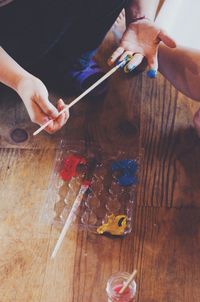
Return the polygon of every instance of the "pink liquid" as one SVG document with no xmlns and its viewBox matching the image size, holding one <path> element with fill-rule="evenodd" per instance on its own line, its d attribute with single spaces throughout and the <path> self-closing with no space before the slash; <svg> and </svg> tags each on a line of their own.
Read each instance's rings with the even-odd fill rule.
<svg viewBox="0 0 200 302">
<path fill-rule="evenodd" d="M 134 302 L 134 298 L 130 288 L 129 287 L 122 293 L 124 294 L 121 294 L 119 298 L 114 298 L 114 300 L 112 301 L 121 302 Z M 118 294 L 119 294 L 120 291 L 123 286 L 122 284 L 118 284 L 120 285 L 116 285 L 114 288 L 115 293 Z"/>
</svg>

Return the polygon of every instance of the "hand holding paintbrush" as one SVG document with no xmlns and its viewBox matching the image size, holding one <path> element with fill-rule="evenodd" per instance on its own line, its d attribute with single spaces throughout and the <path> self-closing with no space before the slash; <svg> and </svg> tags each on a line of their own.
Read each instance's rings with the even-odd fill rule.
<svg viewBox="0 0 200 302">
<path fill-rule="evenodd" d="M 85 96 L 88 94 L 99 85 L 114 73 L 121 67 L 123 67 L 130 59 L 130 57 L 128 55 L 124 60 L 119 63 L 103 76 L 96 82 L 79 96 L 68 105 L 62 110 L 61 110 L 57 116 L 57 119 L 62 113 L 67 112 L 68 112 L 68 110 L 78 102 Z M 33 133 L 34 136 L 38 134 L 48 126 L 53 121 L 51 120 L 50 120 L 43 125 L 37 130 Z"/>
</svg>

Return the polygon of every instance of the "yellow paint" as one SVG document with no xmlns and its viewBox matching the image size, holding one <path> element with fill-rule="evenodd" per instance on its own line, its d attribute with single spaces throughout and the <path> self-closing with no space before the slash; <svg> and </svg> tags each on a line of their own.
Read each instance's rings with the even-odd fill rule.
<svg viewBox="0 0 200 302">
<path fill-rule="evenodd" d="M 115 235 L 123 235 L 126 228 L 127 222 L 127 216 L 125 215 L 120 215 L 116 216 L 113 214 L 108 217 L 108 222 L 103 224 L 103 225 L 97 228 L 98 235 L 99 234 L 110 233 L 110 234 Z"/>
</svg>

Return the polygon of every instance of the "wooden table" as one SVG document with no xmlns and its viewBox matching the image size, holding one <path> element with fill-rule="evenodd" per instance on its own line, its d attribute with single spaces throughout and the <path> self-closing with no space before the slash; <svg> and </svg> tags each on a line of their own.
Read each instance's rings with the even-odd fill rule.
<svg viewBox="0 0 200 302">
<path fill-rule="evenodd" d="M 144 73 L 131 78 L 122 73 L 116 73 L 110 81 L 110 91 L 104 100 L 92 101 L 85 100 L 76 105 L 71 112 L 71 119 L 63 130 L 52 136 L 43 133 L 35 137 L 31 136 L 36 125 L 31 124 L 22 103 L 14 93 L 2 90 L 0 98 L 0 246 L 0 302 L 106 302 L 105 285 L 112 273 L 120 271 L 131 272 L 134 268 L 138 268 L 137 283 L 137 302 L 200 302 L 199 280 L 200 276 L 199 260 L 200 250 L 200 211 L 199 207 L 200 189 L 200 142 L 192 127 L 192 117 L 198 105 L 177 92 L 160 74 L 156 80 L 148 79 Z M 122 143 L 140 155 L 140 181 L 138 187 L 133 220 L 134 224 L 133 232 L 123 239 L 111 239 L 94 235 L 86 231 L 79 230 L 77 226 L 73 227 L 54 261 L 50 260 L 50 255 L 59 233 L 50 224 L 40 224 L 40 215 L 45 202 L 45 197 L 57 144 L 62 137 L 72 140 L 83 139 L 97 143 L 106 150 L 116 150 Z M 24 143 L 15 143 L 11 138 L 10 133 L 17 128 L 25 129 L 29 136 Z M 105 43 L 100 51 L 99 57 L 107 57 L 111 46 Z M 52 98 L 57 99 L 55 93 Z"/>
</svg>

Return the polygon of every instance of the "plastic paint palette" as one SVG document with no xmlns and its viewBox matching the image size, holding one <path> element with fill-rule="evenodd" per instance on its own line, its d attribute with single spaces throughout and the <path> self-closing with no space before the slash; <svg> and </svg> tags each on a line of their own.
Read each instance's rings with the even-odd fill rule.
<svg viewBox="0 0 200 302">
<path fill-rule="evenodd" d="M 113 173 L 112 168 L 113 163 L 126 159 L 126 152 L 120 151 L 114 154 L 107 154 L 95 146 L 90 146 L 90 148 L 85 148 L 85 144 L 80 143 L 68 146 L 64 146 L 56 152 L 55 160 L 47 194 L 46 204 L 42 215 L 44 220 L 49 223 L 59 226 L 63 225 L 70 211 L 72 205 L 78 193 L 87 171 L 87 165 L 81 164 L 76 166 L 76 172 L 74 176 L 66 180 L 62 179 L 63 166 L 67 159 L 75 156 L 83 158 L 88 162 L 95 157 L 97 161 L 96 166 L 92 174 L 90 187 L 87 191 L 82 201 L 81 206 L 77 214 L 78 218 L 76 220 L 81 226 L 94 233 L 97 233 L 97 229 L 104 224 L 108 223 L 108 220 L 111 215 L 120 216 L 115 219 L 115 224 L 117 225 L 111 227 L 119 230 L 120 224 L 120 219 L 121 215 L 126 215 L 126 227 L 120 235 L 124 235 L 131 232 L 132 228 L 133 216 L 134 198 L 136 186 L 136 182 L 135 180 L 133 185 L 123 186 L 119 184 L 119 178 L 125 171 L 120 171 Z M 132 159 L 138 167 L 138 162 L 134 157 Z M 134 181 L 138 176 L 138 170 L 135 176 L 134 174 Z M 109 226 L 108 230 L 104 233 L 109 234 Z"/>
</svg>

